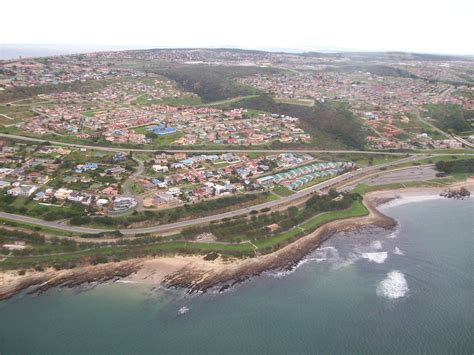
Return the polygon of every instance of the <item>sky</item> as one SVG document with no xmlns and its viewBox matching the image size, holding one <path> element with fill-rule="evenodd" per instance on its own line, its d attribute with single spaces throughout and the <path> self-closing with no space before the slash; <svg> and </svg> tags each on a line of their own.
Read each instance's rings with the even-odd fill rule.
<svg viewBox="0 0 474 355">
<path fill-rule="evenodd" d="M 259 49 L 288 49 L 307 50 L 332 49 L 378 51 L 404 51 L 425 53 L 474 54 L 473 26 L 474 22 L 474 0 L 376 0 L 293 0 L 289 1 L 245 0 L 127 0 L 83 0 L 79 1 L 55 0 L 20 0 L 2 2 L 2 19 L 0 23 L 0 44 L 34 44 L 116 46 L 143 48 L 160 47 L 235 47 Z"/>
</svg>

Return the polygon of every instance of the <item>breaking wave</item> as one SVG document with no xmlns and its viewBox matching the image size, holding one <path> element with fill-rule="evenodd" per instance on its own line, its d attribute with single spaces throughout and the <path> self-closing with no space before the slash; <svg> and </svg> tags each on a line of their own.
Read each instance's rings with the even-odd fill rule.
<svg viewBox="0 0 474 355">
<path fill-rule="evenodd" d="M 402 251 L 397 247 L 395 247 L 393 253 L 393 254 L 398 255 L 404 255 L 403 251 Z"/>
<path fill-rule="evenodd" d="M 329 247 L 324 247 L 317 250 L 313 253 L 299 261 L 295 266 L 290 269 L 286 270 L 282 270 L 272 271 L 268 272 L 267 274 L 276 278 L 282 278 L 291 274 L 297 270 L 301 266 L 309 262 L 319 262 L 326 261 L 334 255 L 338 255 L 337 249 L 331 246 L 327 246 Z"/>
<path fill-rule="evenodd" d="M 361 253 L 361 257 L 370 261 L 370 262 L 374 262 L 380 264 L 384 263 L 388 256 L 388 253 L 386 252 L 368 252 L 366 253 Z"/>
<path fill-rule="evenodd" d="M 378 250 L 382 249 L 382 243 L 378 240 L 376 240 L 372 242 L 370 246 L 372 248 Z"/>
<path fill-rule="evenodd" d="M 391 234 L 386 237 L 389 239 L 395 239 L 398 235 L 398 230 L 395 231 L 391 233 Z"/>
<path fill-rule="evenodd" d="M 389 299 L 396 299 L 401 298 L 406 296 L 409 290 L 408 284 L 404 274 L 397 270 L 395 270 L 388 273 L 386 278 L 379 283 L 377 287 L 376 292 L 379 297 L 383 297 Z"/>
<path fill-rule="evenodd" d="M 338 270 L 345 267 L 349 266 L 353 264 L 360 259 L 360 253 L 350 253 L 346 256 L 341 256 L 337 248 L 332 246 L 322 247 L 323 248 L 318 249 L 303 259 L 295 265 L 290 269 L 284 270 L 274 270 L 265 273 L 268 275 L 277 278 L 282 278 L 287 276 L 291 274 L 296 271 L 299 267 L 307 263 L 314 262 L 319 263 L 324 262 L 333 270 Z"/>
</svg>

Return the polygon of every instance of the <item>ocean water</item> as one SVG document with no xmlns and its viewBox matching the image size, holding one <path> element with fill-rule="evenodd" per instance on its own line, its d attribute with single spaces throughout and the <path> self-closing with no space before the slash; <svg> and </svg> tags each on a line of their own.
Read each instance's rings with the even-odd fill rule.
<svg viewBox="0 0 474 355">
<path fill-rule="evenodd" d="M 305 258 L 292 272 L 270 272 L 237 286 L 223 294 L 213 293 L 185 297 L 181 292 L 128 284 L 112 283 L 91 288 L 51 290 L 39 296 L 19 295 L 0 303 L 0 354 L 82 354 L 87 353 L 110 354 L 136 353 L 250 354 L 357 353 L 387 354 L 391 353 L 470 354 L 474 353 L 473 254 L 474 200 L 457 201 L 441 199 L 388 206 L 383 209 L 401 223 L 395 231 L 372 229 L 357 233 L 340 233 Z M 178 311 L 185 306 L 190 310 L 183 314 Z"/>
</svg>

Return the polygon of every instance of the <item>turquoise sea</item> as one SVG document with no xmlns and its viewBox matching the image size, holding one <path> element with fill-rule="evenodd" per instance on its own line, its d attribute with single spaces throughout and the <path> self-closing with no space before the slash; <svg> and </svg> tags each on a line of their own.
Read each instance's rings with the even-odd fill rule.
<svg viewBox="0 0 474 355">
<path fill-rule="evenodd" d="M 271 272 L 239 285 L 222 294 L 212 293 L 185 297 L 181 292 L 120 283 L 112 283 L 88 288 L 51 290 L 39 296 L 21 294 L 0 303 L 0 354 L 121 354 L 125 353 L 260 354 L 298 354 L 313 353 L 336 354 L 357 353 L 388 354 L 393 353 L 474 354 L 473 328 L 474 324 L 473 238 L 474 234 L 474 199 L 461 201 L 440 199 L 388 206 L 383 211 L 401 222 L 395 231 L 386 231 L 373 228 L 356 233 L 340 233 L 305 258 L 293 272 Z M 182 315 L 177 312 L 184 305 L 190 310 Z"/>
</svg>

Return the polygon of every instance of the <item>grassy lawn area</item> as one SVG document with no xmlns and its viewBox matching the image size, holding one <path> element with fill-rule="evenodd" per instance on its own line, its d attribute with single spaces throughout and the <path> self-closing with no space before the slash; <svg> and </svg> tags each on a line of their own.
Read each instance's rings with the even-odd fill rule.
<svg viewBox="0 0 474 355">
<path fill-rule="evenodd" d="M 360 216 L 364 216 L 368 214 L 367 208 L 363 205 L 361 201 L 354 201 L 350 209 L 345 210 L 330 212 L 323 213 L 314 217 L 300 226 L 304 231 L 309 232 L 314 231 L 318 227 L 323 224 L 333 220 Z"/>
<path fill-rule="evenodd" d="M 265 201 L 262 202 L 269 202 L 274 201 L 279 199 L 279 197 L 274 194 L 273 194 L 270 193 L 265 196 Z"/>
<path fill-rule="evenodd" d="M 85 111 L 87 112 L 82 112 L 82 116 L 83 115 L 87 117 L 94 117 L 95 113 L 92 111 Z"/>
<path fill-rule="evenodd" d="M 263 249 L 271 247 L 276 247 L 296 237 L 308 234 L 312 232 L 322 225 L 331 221 L 353 217 L 364 216 L 368 214 L 368 211 L 361 201 L 354 201 L 352 205 L 349 209 L 338 211 L 326 212 L 318 215 L 310 219 L 306 222 L 290 230 L 271 237 L 263 241 L 258 241 L 254 243 L 259 249 Z"/>
<path fill-rule="evenodd" d="M 142 185 L 135 183 L 131 183 L 130 186 L 130 191 L 134 194 L 138 195 L 144 193 L 145 191 L 144 187 Z"/>
<path fill-rule="evenodd" d="M 214 167 L 221 169 L 222 169 L 230 165 L 228 162 L 224 161 L 214 161 L 213 163 Z"/>
<path fill-rule="evenodd" d="M 295 192 L 291 190 L 286 187 L 282 186 L 277 186 L 277 187 L 273 189 L 273 192 L 278 195 L 282 197 L 290 196 L 291 195 L 295 193 Z"/>
<path fill-rule="evenodd" d="M 441 187 L 449 185 L 455 181 L 451 176 L 450 178 L 425 181 L 421 181 L 401 183 L 396 183 L 381 185 L 376 185 L 370 186 L 372 185 L 361 184 L 356 187 L 352 192 L 361 194 L 362 195 L 369 192 L 384 190 L 391 190 L 407 188 L 428 187 Z"/>
</svg>

